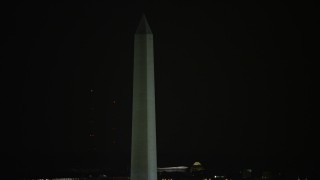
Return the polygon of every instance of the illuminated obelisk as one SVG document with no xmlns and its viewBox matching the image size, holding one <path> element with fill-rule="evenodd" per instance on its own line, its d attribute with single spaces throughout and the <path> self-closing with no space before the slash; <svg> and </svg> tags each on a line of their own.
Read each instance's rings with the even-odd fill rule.
<svg viewBox="0 0 320 180">
<path fill-rule="evenodd" d="M 134 42 L 134 59 L 133 82 L 133 95 L 132 118 L 132 135 L 131 158 L 131 180 L 157 180 L 157 162 L 156 139 L 155 101 L 154 69 L 153 39 L 153 35 L 145 16 L 143 15 L 136 31 Z"/>
</svg>

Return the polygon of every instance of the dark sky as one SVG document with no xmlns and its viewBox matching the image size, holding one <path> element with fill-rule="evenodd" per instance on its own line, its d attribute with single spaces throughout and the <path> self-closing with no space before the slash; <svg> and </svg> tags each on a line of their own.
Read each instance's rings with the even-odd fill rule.
<svg viewBox="0 0 320 180">
<path fill-rule="evenodd" d="M 1 92 L 3 145 L 1 149 L 9 164 L 16 168 L 37 167 L 47 163 L 57 167 L 62 164 L 66 166 L 109 167 L 113 166 L 129 168 L 130 158 L 133 56 L 134 31 L 144 11 L 154 34 L 158 162 L 159 166 L 189 165 L 198 160 L 208 167 L 221 168 L 227 167 L 280 168 L 296 167 L 308 169 L 316 167 L 316 129 L 314 121 L 314 60 L 311 56 L 313 51 L 312 45 L 316 22 L 314 4 L 310 3 L 261 2 L 247 1 L 218 1 L 208 4 L 197 2 L 172 3 L 156 2 L 124 2 L 117 4 L 106 1 L 90 1 L 90 3 L 46 3 L 19 2 L 2 4 L 2 30 L 4 30 L 1 51 Z M 94 129 L 95 140 L 91 142 L 89 135 L 89 129 Z M 86 152 L 92 146 L 96 147 L 96 153 Z M 90 128 L 89 120 L 96 121 Z"/>
</svg>

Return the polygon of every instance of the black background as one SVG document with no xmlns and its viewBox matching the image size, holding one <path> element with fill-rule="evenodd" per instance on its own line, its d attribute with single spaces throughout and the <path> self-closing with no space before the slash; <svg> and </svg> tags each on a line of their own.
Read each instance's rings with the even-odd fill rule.
<svg viewBox="0 0 320 180">
<path fill-rule="evenodd" d="M 218 169 L 237 168 L 284 169 L 298 169 L 304 171 L 317 171 L 316 145 L 318 141 L 314 119 L 314 96 L 315 68 L 313 54 L 317 19 L 313 2 L 292 2 L 216 1 L 211 3 L 191 2 L 127 2 L 111 3 L 107 1 L 91 1 L 74 3 L 20 2 L 1 4 L 2 14 L 1 81 L 1 114 L 3 146 L 1 148 L 6 165 L 11 169 L 81 167 L 103 167 L 128 170 L 130 166 L 130 156 L 133 50 L 134 33 L 142 13 L 145 12 L 154 36 L 158 161 L 159 166 L 191 165 L 195 161 L 201 161 L 205 166 Z M 94 120 L 95 141 L 91 141 L 88 135 L 90 118 Z M 96 148 L 95 152 L 87 152 L 92 145 Z M 90 93 L 90 89 L 94 89 L 94 93 Z"/>
</svg>

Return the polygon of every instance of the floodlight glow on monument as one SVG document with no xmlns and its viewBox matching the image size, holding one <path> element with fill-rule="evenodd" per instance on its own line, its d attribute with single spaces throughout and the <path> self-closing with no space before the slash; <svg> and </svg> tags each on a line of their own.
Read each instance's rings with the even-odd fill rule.
<svg viewBox="0 0 320 180">
<path fill-rule="evenodd" d="M 156 134 L 155 107 L 154 65 L 153 48 L 153 35 L 145 16 L 143 15 L 136 31 L 134 42 L 134 59 L 133 82 L 133 94 L 132 117 L 132 129 L 131 162 L 131 180 L 157 180 L 157 169 Z"/>
</svg>

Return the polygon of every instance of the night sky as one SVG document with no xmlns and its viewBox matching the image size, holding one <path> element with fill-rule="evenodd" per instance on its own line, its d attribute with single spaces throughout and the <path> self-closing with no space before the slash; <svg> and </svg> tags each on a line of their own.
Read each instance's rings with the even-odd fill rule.
<svg viewBox="0 0 320 180">
<path fill-rule="evenodd" d="M 209 3 L 192 2 L 170 3 L 152 1 L 111 3 L 107 1 L 91 1 L 87 3 L 55 3 L 39 2 L 26 2 L 1 4 L 2 13 L 1 70 L 1 104 L 2 154 L 8 167 L 19 169 L 46 167 L 54 168 L 69 167 L 101 167 L 126 169 L 130 167 L 131 119 L 132 97 L 133 51 L 134 32 L 144 11 L 154 35 L 156 103 L 158 161 L 159 167 L 184 165 L 189 166 L 195 161 L 201 161 L 206 167 L 219 168 L 283 168 L 316 169 L 316 146 L 318 141 L 314 113 L 315 58 L 311 56 L 315 49 L 312 45 L 316 20 L 314 3 L 301 3 L 238 1 L 216 1 Z M 91 130 L 95 137 L 90 137 Z"/>
</svg>

